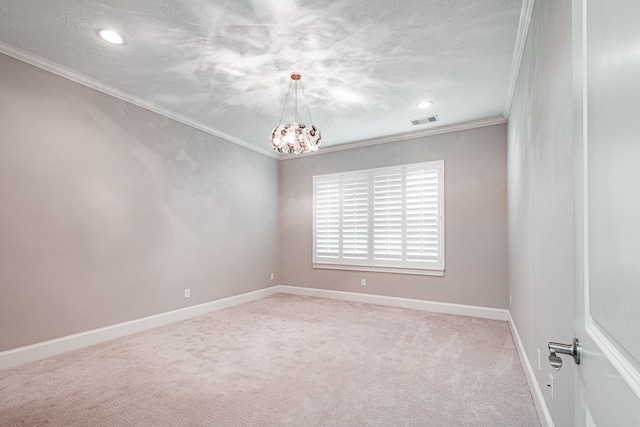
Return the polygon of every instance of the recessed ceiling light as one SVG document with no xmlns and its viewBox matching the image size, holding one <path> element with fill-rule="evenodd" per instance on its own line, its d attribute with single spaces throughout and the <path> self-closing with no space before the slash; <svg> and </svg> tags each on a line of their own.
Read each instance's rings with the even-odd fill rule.
<svg viewBox="0 0 640 427">
<path fill-rule="evenodd" d="M 119 34 L 111 30 L 99 30 L 98 33 L 100 37 L 110 43 L 115 44 L 122 44 L 124 40 L 123 39 Z"/>
<path fill-rule="evenodd" d="M 433 103 L 432 101 L 426 101 L 426 100 L 417 104 L 417 107 L 423 109 L 425 109 L 430 107 L 434 104 Z"/>
</svg>

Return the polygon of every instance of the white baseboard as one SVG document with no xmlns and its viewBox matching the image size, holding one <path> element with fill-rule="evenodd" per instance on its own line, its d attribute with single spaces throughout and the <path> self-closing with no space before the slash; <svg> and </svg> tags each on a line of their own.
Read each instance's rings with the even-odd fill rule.
<svg viewBox="0 0 640 427">
<path fill-rule="evenodd" d="M 83 332 L 39 343 L 6 351 L 0 353 L 0 369 L 8 368 L 49 357 L 106 341 L 147 330 L 200 315 L 230 307 L 243 303 L 259 299 L 278 293 L 278 285 L 268 288 L 254 291 L 230 297 L 151 316 L 101 328 Z"/>
<path fill-rule="evenodd" d="M 328 298 L 340 300 L 374 304 L 404 308 L 434 312 L 506 321 L 508 313 L 507 309 L 500 309 L 484 307 L 419 300 L 394 297 L 329 290 L 314 288 L 309 288 L 281 285 L 279 285 L 279 292 L 298 295 Z"/>
<path fill-rule="evenodd" d="M 251 292 L 151 316 L 63 337 L 6 351 L 0 353 L 0 369 L 5 369 L 67 352 L 154 328 L 193 317 L 269 296 L 280 292 L 284 293 L 382 305 L 442 313 L 507 321 L 508 310 L 464 305 L 375 295 L 278 285 L 272 287 Z"/>
<path fill-rule="evenodd" d="M 535 376 L 533 368 L 530 363 L 520 337 L 516 326 L 510 312 L 508 312 L 508 322 L 510 326 L 520 360 L 536 407 L 540 421 L 543 427 L 554 427 L 554 424 L 538 383 Z"/>
</svg>

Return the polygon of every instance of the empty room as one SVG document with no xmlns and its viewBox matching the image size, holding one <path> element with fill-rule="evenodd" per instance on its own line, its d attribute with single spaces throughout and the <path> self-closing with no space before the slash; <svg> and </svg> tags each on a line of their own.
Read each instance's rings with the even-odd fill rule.
<svg viewBox="0 0 640 427">
<path fill-rule="evenodd" d="M 640 79 L 640 3 L 626 0 L 402 0 L 389 2 L 284 0 L 162 1 L 0 0 L 0 426 L 640 426 L 640 245 L 640 143 Z"/>
</svg>

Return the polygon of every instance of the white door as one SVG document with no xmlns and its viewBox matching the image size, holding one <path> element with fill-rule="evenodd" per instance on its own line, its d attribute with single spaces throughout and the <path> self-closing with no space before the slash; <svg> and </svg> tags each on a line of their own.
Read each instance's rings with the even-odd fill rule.
<svg viewBox="0 0 640 427">
<path fill-rule="evenodd" d="M 576 398 L 576 425 L 607 427 L 640 426 L 640 0 L 574 0 L 574 75 L 576 79 L 576 136 L 584 150 L 581 157 L 583 166 L 582 184 L 584 200 L 579 200 L 576 209 L 583 214 L 582 223 L 584 234 L 578 233 L 576 256 L 578 260 L 575 329 L 583 349 L 582 361 L 577 371 Z"/>
</svg>

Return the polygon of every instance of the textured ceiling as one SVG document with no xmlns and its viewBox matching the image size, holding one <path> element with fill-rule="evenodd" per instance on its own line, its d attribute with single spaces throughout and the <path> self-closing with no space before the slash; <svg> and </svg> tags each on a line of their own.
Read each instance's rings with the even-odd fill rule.
<svg viewBox="0 0 640 427">
<path fill-rule="evenodd" d="M 300 0 L 93 0 L 0 0 L 0 51 L 17 52 L 55 64 L 127 94 L 196 125 L 263 152 L 270 150 L 268 139 L 272 128 L 278 124 L 291 71 L 300 71 L 314 124 L 322 130 L 323 146 L 328 146 L 419 131 L 430 128 L 501 116 L 506 106 L 522 0 L 340 0 L 336 1 Z M 97 29 L 116 29 L 125 39 L 125 45 L 112 46 L 97 37 Z M 438 114 L 438 123 L 413 126 L 411 120 Z M 435 103 L 430 109 L 420 110 L 415 105 L 425 98 Z M 286 111 L 284 121 L 293 120 L 293 112 Z M 300 108 L 300 117 L 306 122 L 306 111 Z"/>
</svg>

